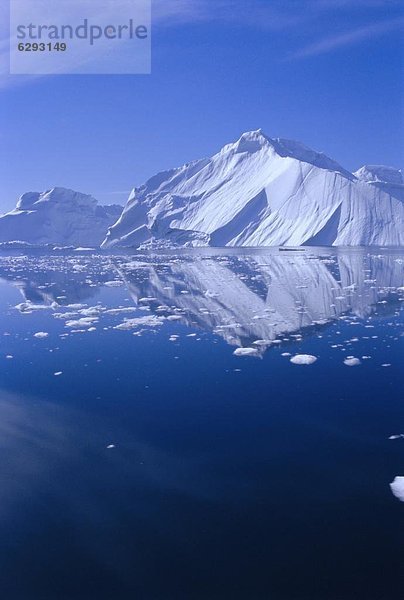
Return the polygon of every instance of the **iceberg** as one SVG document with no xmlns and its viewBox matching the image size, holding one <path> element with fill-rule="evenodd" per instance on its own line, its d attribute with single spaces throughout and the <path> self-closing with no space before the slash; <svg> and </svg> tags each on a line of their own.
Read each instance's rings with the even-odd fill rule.
<svg viewBox="0 0 404 600">
<path fill-rule="evenodd" d="M 391 167 L 366 165 L 353 174 L 324 154 L 314 151 L 298 142 L 279 138 L 273 139 L 258 130 L 245 133 L 234 143 L 228 144 L 212 157 L 194 161 L 181 167 L 157 174 L 140 187 L 133 190 L 120 217 L 109 230 L 102 246 L 107 249 L 115 246 L 134 247 L 158 247 L 162 245 L 231 247 L 238 246 L 256 247 L 273 246 L 404 246 L 404 183 L 401 171 Z"/>
<path fill-rule="evenodd" d="M 52 245 L 56 244 L 66 246 L 92 246 L 99 247 L 109 226 L 113 224 L 120 215 L 122 208 L 118 205 L 102 206 L 98 204 L 96 199 L 91 196 L 68 189 L 57 187 L 42 193 L 36 192 L 29 192 L 22 195 L 18 201 L 15 209 L 0 217 L 0 241 L 4 243 L 17 242 L 37 246 Z"/>
</svg>

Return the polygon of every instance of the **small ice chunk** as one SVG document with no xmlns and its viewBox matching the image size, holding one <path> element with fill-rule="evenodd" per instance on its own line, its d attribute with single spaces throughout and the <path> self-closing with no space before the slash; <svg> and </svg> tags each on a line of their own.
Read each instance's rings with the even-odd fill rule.
<svg viewBox="0 0 404 600">
<path fill-rule="evenodd" d="M 113 444 L 109 444 L 107 447 L 107 449 L 114 449 L 116 446 Z"/>
<path fill-rule="evenodd" d="M 303 354 L 299 354 L 294 356 L 290 359 L 291 364 L 292 363 L 298 365 L 310 365 L 316 362 L 318 358 L 312 355 Z"/>
<path fill-rule="evenodd" d="M 114 327 L 115 330 L 128 330 L 136 328 L 143 326 L 150 327 L 156 327 L 162 325 L 164 321 L 164 317 L 158 317 L 154 315 L 149 315 L 151 316 L 147 316 L 130 319 L 125 319 L 124 322 Z"/>
<path fill-rule="evenodd" d="M 352 357 L 348 357 L 348 358 L 344 360 L 344 364 L 347 366 L 351 367 L 358 366 L 362 363 L 361 362 L 359 358 Z"/>
<path fill-rule="evenodd" d="M 49 335 L 49 333 L 45 332 L 38 332 L 34 334 L 34 336 L 35 338 L 40 339 L 47 338 Z"/>
<path fill-rule="evenodd" d="M 55 372 L 54 375 L 54 376 L 58 376 L 62 375 L 63 372 L 61 371 L 57 371 L 59 372 Z"/>
<path fill-rule="evenodd" d="M 258 350 L 255 348 L 248 347 L 244 348 L 238 348 L 232 353 L 236 356 L 258 356 L 259 354 Z"/>
<path fill-rule="evenodd" d="M 259 339 L 255 341 L 254 340 L 253 345 L 256 346 L 260 347 L 265 347 L 269 345 L 271 342 L 268 341 L 263 339 Z"/>
<path fill-rule="evenodd" d="M 96 317 L 83 317 L 78 319 L 66 321 L 66 327 L 73 329 L 80 328 L 87 328 L 91 327 L 95 324 L 94 323 L 98 322 L 98 318 Z"/>
<path fill-rule="evenodd" d="M 390 482 L 390 487 L 393 494 L 393 495 L 401 501 L 404 502 L 404 477 L 402 476 L 397 476 L 391 484 Z"/>
</svg>

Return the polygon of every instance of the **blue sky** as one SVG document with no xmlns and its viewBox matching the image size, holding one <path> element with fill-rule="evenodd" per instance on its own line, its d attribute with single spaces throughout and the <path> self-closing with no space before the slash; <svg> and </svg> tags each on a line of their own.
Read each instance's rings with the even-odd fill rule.
<svg viewBox="0 0 404 600">
<path fill-rule="evenodd" d="M 0 83 L 1 212 L 12 208 L 18 196 L 28 190 L 41 191 L 58 185 L 93 194 L 103 203 L 125 202 L 128 191 L 156 172 L 211 154 L 247 130 L 261 128 L 270 136 L 296 139 L 331 156 L 352 171 L 366 163 L 404 167 L 404 141 L 403 108 L 404 98 L 403 1 L 393 0 L 154 0 L 153 37 L 153 71 L 151 76 L 59 76 L 36 78 L 2 75 Z"/>
</svg>

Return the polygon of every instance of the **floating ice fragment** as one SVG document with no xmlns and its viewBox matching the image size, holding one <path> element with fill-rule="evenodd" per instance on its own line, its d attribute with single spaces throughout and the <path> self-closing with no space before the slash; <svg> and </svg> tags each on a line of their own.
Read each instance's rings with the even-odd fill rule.
<svg viewBox="0 0 404 600">
<path fill-rule="evenodd" d="M 318 358 L 312 355 L 302 354 L 298 355 L 296 355 L 290 359 L 290 362 L 297 365 L 310 365 L 316 362 Z"/>
<path fill-rule="evenodd" d="M 260 346 L 265 347 L 269 345 L 270 345 L 271 342 L 261 339 L 257 339 L 259 340 L 255 340 L 253 343 L 254 346 Z"/>
<path fill-rule="evenodd" d="M 14 308 L 17 310 L 22 313 L 27 313 L 27 314 L 31 313 L 36 310 L 48 310 L 58 305 L 55 303 L 50 304 L 52 305 L 37 305 L 29 301 L 18 304 Z"/>
<path fill-rule="evenodd" d="M 34 337 L 40 339 L 46 338 L 50 335 L 46 332 L 38 332 L 34 334 Z"/>
<path fill-rule="evenodd" d="M 151 316 L 147 316 L 130 319 L 125 319 L 124 322 L 114 327 L 114 329 L 119 330 L 129 330 L 140 326 L 144 326 L 153 327 L 162 325 L 164 321 L 164 317 L 158 317 L 154 315 L 149 315 Z"/>
<path fill-rule="evenodd" d="M 346 366 L 352 367 L 357 366 L 361 364 L 361 362 L 359 358 L 351 357 L 349 357 L 343 361 Z"/>
<path fill-rule="evenodd" d="M 388 439 L 390 440 L 394 440 L 404 438 L 404 434 L 397 434 L 395 435 L 391 435 Z"/>
<path fill-rule="evenodd" d="M 58 376 L 62 375 L 63 372 L 61 371 L 57 371 L 59 372 L 55 372 L 54 375 L 54 376 Z"/>
<path fill-rule="evenodd" d="M 113 444 L 109 444 L 107 447 L 107 449 L 114 449 L 116 446 Z"/>
<path fill-rule="evenodd" d="M 98 322 L 98 318 L 96 317 L 85 317 L 75 320 L 71 320 L 66 322 L 66 327 L 71 328 L 87 328 L 91 327 L 95 324 L 94 323 Z"/>
<path fill-rule="evenodd" d="M 404 502 L 404 477 L 402 476 L 397 476 L 391 484 L 390 482 L 390 487 L 393 494 L 393 495 L 401 501 Z"/>
<path fill-rule="evenodd" d="M 258 356 L 259 354 L 258 349 L 249 347 L 251 348 L 246 347 L 248 348 L 238 348 L 232 353 L 236 356 Z"/>
<path fill-rule="evenodd" d="M 138 312 L 137 311 L 137 307 L 119 307 L 121 308 L 109 309 L 104 311 L 105 314 L 114 315 L 118 315 L 122 313 Z"/>
</svg>

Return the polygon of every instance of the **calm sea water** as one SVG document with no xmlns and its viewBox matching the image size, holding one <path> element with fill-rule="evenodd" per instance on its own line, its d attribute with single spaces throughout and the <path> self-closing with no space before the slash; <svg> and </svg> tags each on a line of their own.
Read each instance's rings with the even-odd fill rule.
<svg viewBox="0 0 404 600">
<path fill-rule="evenodd" d="M 4 253 L 0 254 L 0 597 L 9 600 L 186 600 L 389 600 L 400 597 L 404 588 L 404 483 L 404 436 L 404 418 L 403 375 L 404 363 L 404 253 L 380 250 L 278 252 L 274 251 L 192 251 L 168 254 Z M 291 358 L 304 353 L 318 359 L 310 365 L 292 364 Z"/>
</svg>

